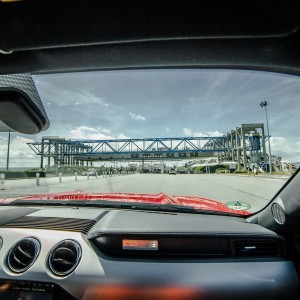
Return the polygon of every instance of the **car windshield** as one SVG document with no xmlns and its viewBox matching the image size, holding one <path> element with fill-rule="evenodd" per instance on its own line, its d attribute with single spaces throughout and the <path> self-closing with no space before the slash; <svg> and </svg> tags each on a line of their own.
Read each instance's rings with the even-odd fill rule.
<svg viewBox="0 0 300 300">
<path fill-rule="evenodd" d="M 189 208 L 200 211 L 211 211 L 246 215 L 257 211 L 266 206 L 299 166 L 300 156 L 299 120 L 300 106 L 300 79 L 296 76 L 264 72 L 232 70 L 132 70 L 45 74 L 32 76 L 50 122 L 49 128 L 35 135 L 24 135 L 12 130 L 0 132 L 1 200 L 3 204 L 31 200 L 63 200 L 67 203 L 75 200 L 110 200 L 109 204 L 138 202 L 144 205 L 173 205 L 177 210 Z"/>
</svg>

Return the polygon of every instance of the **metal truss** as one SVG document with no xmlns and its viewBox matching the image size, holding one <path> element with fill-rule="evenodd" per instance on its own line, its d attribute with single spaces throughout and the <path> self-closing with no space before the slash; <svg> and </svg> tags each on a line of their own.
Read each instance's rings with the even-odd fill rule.
<svg viewBox="0 0 300 300">
<path fill-rule="evenodd" d="M 264 124 L 259 123 L 257 124 L 244 124 L 229 132 L 224 136 L 160 138 L 126 139 L 94 140 L 68 140 L 54 136 L 43 137 L 41 142 L 28 143 L 29 147 L 34 151 L 34 153 L 41 156 L 41 168 L 43 167 L 43 163 L 44 158 L 48 159 L 48 167 L 51 163 L 50 158 L 54 159 L 54 165 L 71 166 L 81 166 L 86 162 L 87 164 L 96 161 L 110 161 L 117 160 L 132 161 L 163 160 L 167 159 L 171 160 L 194 159 L 200 157 L 217 156 L 220 161 L 236 161 L 238 164 L 238 168 L 246 168 L 250 163 L 259 165 L 260 161 L 266 161 L 267 153 L 264 145 L 269 138 L 264 132 Z"/>
<path fill-rule="evenodd" d="M 169 154 L 183 152 L 189 153 L 210 152 L 220 152 L 229 151 L 225 144 L 226 137 L 222 136 L 220 137 L 194 137 L 172 138 L 158 138 L 136 139 L 124 139 L 102 140 L 49 140 L 40 142 L 28 143 L 29 147 L 38 155 L 54 155 L 59 153 L 65 155 L 75 155 L 73 154 L 88 155 L 115 154 L 139 154 L 162 153 Z"/>
</svg>

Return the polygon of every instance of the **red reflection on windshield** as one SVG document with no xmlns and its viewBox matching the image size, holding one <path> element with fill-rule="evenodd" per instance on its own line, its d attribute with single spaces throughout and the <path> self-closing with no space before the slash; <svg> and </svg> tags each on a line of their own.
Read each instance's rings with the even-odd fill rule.
<svg viewBox="0 0 300 300">
<path fill-rule="evenodd" d="M 250 212 L 243 210 L 236 210 L 230 209 L 223 203 L 213 200 L 201 197 L 187 196 L 168 196 L 163 193 L 153 194 L 145 194 L 123 193 L 88 193 L 72 191 L 73 192 L 56 193 L 35 195 L 15 198 L 5 199 L 0 203 L 7 204 L 15 200 L 44 200 L 49 201 L 53 200 L 80 201 L 90 201 L 97 200 L 118 202 L 143 204 L 170 205 L 182 206 L 194 208 L 196 210 L 201 210 L 214 211 L 234 214 L 239 215 L 249 215 Z"/>
</svg>

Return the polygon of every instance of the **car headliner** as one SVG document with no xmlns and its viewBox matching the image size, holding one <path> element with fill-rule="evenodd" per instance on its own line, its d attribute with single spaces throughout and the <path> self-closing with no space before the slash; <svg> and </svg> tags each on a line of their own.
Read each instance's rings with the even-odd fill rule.
<svg viewBox="0 0 300 300">
<path fill-rule="evenodd" d="M 300 5 L 299 1 L 215 1 L 156 1 L 110 1 L 24 1 L 0 3 L 0 74 L 25 73 L 39 74 L 43 73 L 140 68 L 222 68 L 263 70 L 300 75 Z"/>
</svg>

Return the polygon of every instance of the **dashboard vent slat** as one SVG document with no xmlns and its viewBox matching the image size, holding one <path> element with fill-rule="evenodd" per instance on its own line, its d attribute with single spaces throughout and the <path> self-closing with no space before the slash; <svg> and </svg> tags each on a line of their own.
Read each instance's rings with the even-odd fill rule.
<svg viewBox="0 0 300 300">
<path fill-rule="evenodd" d="M 10 269 L 11 270 L 16 273 L 21 273 L 27 270 L 34 263 L 38 256 L 40 251 L 40 243 L 34 238 L 25 238 L 13 246 L 8 253 L 7 258 L 7 264 Z"/>
<path fill-rule="evenodd" d="M 59 243 L 55 246 L 51 250 L 48 257 L 48 264 L 50 269 L 55 275 L 60 276 L 65 276 L 73 272 L 77 266 L 81 258 L 81 248 L 78 243 L 72 240 L 64 240 Z"/>
<path fill-rule="evenodd" d="M 239 257 L 275 257 L 279 255 L 277 244 L 274 240 L 246 240 L 244 241 L 235 241 L 235 248 L 236 256 Z"/>
<path fill-rule="evenodd" d="M 13 221 L 3 226 L 3 227 L 8 228 L 20 228 L 41 229 L 52 230 L 69 231 L 80 232 L 86 234 L 96 222 L 95 220 L 87 219 L 66 218 L 52 217 L 42 217 L 26 216 L 19 219 Z"/>
<path fill-rule="evenodd" d="M 271 208 L 274 219 L 278 224 L 283 225 L 285 223 L 286 219 L 285 213 L 283 209 L 278 203 L 274 203 Z"/>
</svg>

